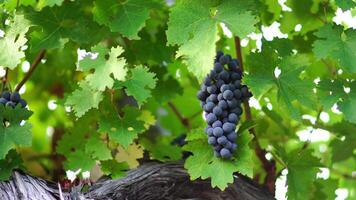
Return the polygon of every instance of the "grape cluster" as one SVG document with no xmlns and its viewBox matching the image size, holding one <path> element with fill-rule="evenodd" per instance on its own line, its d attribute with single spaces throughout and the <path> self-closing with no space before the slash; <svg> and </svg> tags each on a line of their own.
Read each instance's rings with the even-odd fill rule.
<svg viewBox="0 0 356 200">
<path fill-rule="evenodd" d="M 208 143 L 213 146 L 215 152 L 215 156 L 230 159 L 237 147 L 236 140 L 237 136 L 236 127 L 240 119 L 240 115 L 243 113 L 241 104 L 244 99 L 253 96 L 248 90 L 247 86 L 241 84 L 242 72 L 237 59 L 232 59 L 230 55 L 225 55 L 220 51 L 218 51 L 214 63 L 214 67 L 205 79 L 197 96 L 201 102 L 201 106 L 204 110 L 204 114 L 207 124 L 205 131 L 208 136 Z"/>
<path fill-rule="evenodd" d="M 9 93 L 11 92 L 5 91 L 3 92 L 2 93 L 0 99 L 0 104 L 14 108 L 19 104 L 24 108 L 25 106 L 26 108 L 27 102 L 23 99 L 21 99 L 21 97 L 19 93 L 17 92 Z"/>
</svg>

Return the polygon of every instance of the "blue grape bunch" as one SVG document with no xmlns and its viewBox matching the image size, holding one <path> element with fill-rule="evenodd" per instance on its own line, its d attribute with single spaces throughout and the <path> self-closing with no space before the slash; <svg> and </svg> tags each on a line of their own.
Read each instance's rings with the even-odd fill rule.
<svg viewBox="0 0 356 200">
<path fill-rule="evenodd" d="M 218 51 L 214 63 L 214 67 L 204 80 L 198 93 L 197 96 L 201 103 L 202 109 L 203 107 L 205 119 L 208 124 L 205 131 L 208 136 L 208 143 L 214 147 L 215 156 L 227 159 L 231 159 L 234 151 L 237 149 L 236 139 L 237 135 L 236 127 L 240 119 L 240 117 L 243 111 L 241 105 L 244 100 L 252 96 L 246 85 L 242 85 L 241 81 L 243 74 L 237 59 L 232 59 L 229 54 L 224 55 L 222 51 Z"/>
<path fill-rule="evenodd" d="M 3 91 L 0 97 L 0 104 L 14 108 L 19 104 L 20 104 L 22 108 L 25 108 L 27 106 L 27 102 L 23 99 L 21 97 L 19 93 L 17 92 L 10 93 L 9 91 Z"/>
</svg>

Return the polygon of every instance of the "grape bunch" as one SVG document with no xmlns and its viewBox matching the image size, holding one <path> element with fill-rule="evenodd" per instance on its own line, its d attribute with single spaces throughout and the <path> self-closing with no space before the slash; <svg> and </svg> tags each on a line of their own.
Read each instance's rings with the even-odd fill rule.
<svg viewBox="0 0 356 200">
<path fill-rule="evenodd" d="M 224 158 L 225 159 L 230 159 L 237 147 L 236 140 L 237 136 L 236 127 L 240 119 L 240 115 L 243 113 L 241 105 L 243 100 L 252 96 L 247 87 L 247 86 L 241 84 L 242 72 L 237 59 L 232 59 L 230 55 L 225 55 L 220 51 L 218 51 L 214 63 L 214 67 L 205 79 L 197 96 L 201 103 L 202 109 L 203 107 L 205 119 L 208 124 L 205 131 L 208 136 L 208 143 L 214 147 L 215 156 Z"/>
<path fill-rule="evenodd" d="M 19 104 L 24 108 L 26 107 L 27 103 L 24 99 L 21 99 L 21 97 L 19 93 L 17 92 L 9 93 L 11 92 L 5 91 L 3 92 L 2 93 L 0 99 L 0 104 L 14 108 Z"/>
</svg>

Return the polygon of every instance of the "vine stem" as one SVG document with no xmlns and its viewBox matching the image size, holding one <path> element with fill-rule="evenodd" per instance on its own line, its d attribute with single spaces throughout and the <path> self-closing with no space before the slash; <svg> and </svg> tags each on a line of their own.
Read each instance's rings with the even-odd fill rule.
<svg viewBox="0 0 356 200">
<path fill-rule="evenodd" d="M 266 155 L 267 151 L 261 148 L 261 147 L 258 141 L 255 129 L 253 127 L 249 129 L 250 134 L 254 135 L 253 140 L 255 144 L 255 152 L 257 156 L 261 162 L 267 174 L 264 181 L 265 186 L 267 187 L 269 191 L 273 194 L 275 193 L 275 189 L 276 169 L 276 164 L 275 160 L 267 160 Z M 239 37 L 235 36 L 234 38 L 236 54 L 238 59 L 239 59 L 240 65 L 242 72 L 244 71 L 241 46 L 240 39 Z M 244 107 L 245 114 L 246 120 L 250 121 L 252 120 L 252 116 L 250 107 L 249 103 L 247 99 L 245 99 L 243 103 Z"/>
<path fill-rule="evenodd" d="M 6 68 L 5 74 L 2 80 L 2 93 L 6 87 L 6 86 L 8 79 L 8 74 L 9 70 L 10 69 Z"/>
<path fill-rule="evenodd" d="M 172 110 L 178 118 L 183 126 L 184 126 L 189 130 L 191 130 L 191 126 L 188 118 L 187 118 L 183 116 L 172 102 L 168 102 L 168 105 Z"/>
<path fill-rule="evenodd" d="M 29 70 L 25 75 L 24 77 L 18 85 L 16 86 L 15 91 L 18 92 L 21 88 L 28 80 L 31 76 L 34 71 L 37 67 L 41 60 L 44 56 L 46 51 L 45 49 L 42 49 L 37 55 L 31 66 Z"/>
</svg>

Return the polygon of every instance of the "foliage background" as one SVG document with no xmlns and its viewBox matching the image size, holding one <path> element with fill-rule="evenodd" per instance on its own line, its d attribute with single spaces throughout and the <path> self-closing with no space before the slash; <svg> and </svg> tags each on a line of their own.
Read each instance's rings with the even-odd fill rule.
<svg viewBox="0 0 356 200">
<path fill-rule="evenodd" d="M 10 119 L 11 126 L 0 126 L 0 178 L 5 181 L 13 167 L 25 168 L 32 174 L 54 180 L 63 178 L 65 170 L 78 171 L 82 176 L 91 170 L 91 179 L 103 173 L 116 178 L 124 175 L 127 169 L 137 167 L 142 157 L 163 161 L 174 161 L 182 159 L 183 150 L 193 153 L 186 159 L 185 165 L 192 179 L 201 178 L 211 178 L 212 187 L 223 189 L 233 181 L 233 173 L 238 172 L 249 176 L 258 182 L 266 185 L 277 182 L 277 196 L 285 180 L 288 186 L 287 199 L 335 199 L 337 192 L 340 199 L 356 199 L 355 165 L 356 97 L 356 39 L 355 0 L 289 0 L 285 1 L 269 0 L 188 0 L 171 1 L 149 0 L 72 0 L 0 0 L 1 5 L 0 26 L 0 62 L 3 88 L 13 89 L 22 79 L 39 53 L 45 51 L 45 55 L 30 79 L 20 91 L 34 113 L 24 125 L 19 123 L 31 114 L 22 109 L 11 109 L 0 106 L 0 119 Z M 243 62 L 245 70 L 244 82 L 249 86 L 254 95 L 250 102 L 253 120 L 243 119 L 238 140 L 239 148 L 233 161 L 224 161 L 214 158 L 203 131 L 205 125 L 196 95 L 202 78 L 210 72 L 217 48 L 236 57 L 235 39 L 235 35 L 241 38 Z M 187 144 L 182 148 L 171 141 L 187 134 Z M 350 23 L 339 21 L 335 15 L 343 12 L 350 15 Z M 277 168 L 273 173 L 263 164 L 266 160 Z M 259 147 L 265 151 L 262 157 L 254 153 Z M 246 129 L 255 128 L 256 136 L 252 137 Z"/>
</svg>

